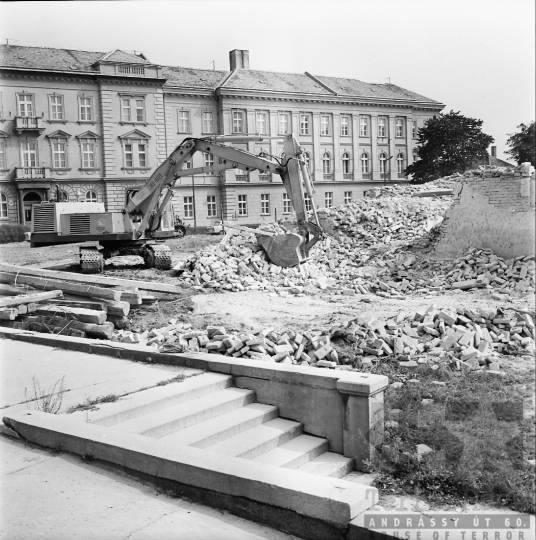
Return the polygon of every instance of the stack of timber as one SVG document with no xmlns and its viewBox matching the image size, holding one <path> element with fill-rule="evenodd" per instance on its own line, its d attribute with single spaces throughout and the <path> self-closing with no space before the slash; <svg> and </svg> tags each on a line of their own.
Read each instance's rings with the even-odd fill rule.
<svg viewBox="0 0 536 540">
<path fill-rule="evenodd" d="M 130 329 L 130 322 L 128 316 L 131 308 L 155 302 L 156 298 L 145 291 L 172 293 L 182 292 L 179 287 L 167 284 L 127 280 L 54 271 L 32 267 L 18 266 L 0 263 L 0 322 L 0 326 L 40 332 L 110 340 L 115 329 Z"/>
</svg>

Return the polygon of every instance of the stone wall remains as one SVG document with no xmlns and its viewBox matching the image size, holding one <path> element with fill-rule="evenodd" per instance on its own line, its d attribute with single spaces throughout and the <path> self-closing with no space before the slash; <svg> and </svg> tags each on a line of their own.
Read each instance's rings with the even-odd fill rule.
<svg viewBox="0 0 536 540">
<path fill-rule="evenodd" d="M 454 187 L 454 198 L 452 207 L 448 210 L 440 227 L 435 246 L 436 253 L 451 256 L 470 247 L 492 249 L 495 254 L 508 259 L 522 255 L 535 255 L 535 183 L 534 168 L 527 162 L 513 169 L 487 167 L 465 173 Z"/>
</svg>

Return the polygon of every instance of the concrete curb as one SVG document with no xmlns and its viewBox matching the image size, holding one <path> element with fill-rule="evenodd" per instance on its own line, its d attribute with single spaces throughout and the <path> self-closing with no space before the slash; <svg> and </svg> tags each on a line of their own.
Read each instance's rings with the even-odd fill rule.
<svg viewBox="0 0 536 540">
<path fill-rule="evenodd" d="M 155 439 L 134 434 L 116 432 L 112 429 L 74 420 L 61 415 L 53 415 L 37 411 L 24 411 L 3 418 L 4 423 L 22 438 L 34 444 L 83 456 L 87 456 L 172 484 L 187 486 L 226 500 L 226 504 L 243 507 L 252 503 L 256 510 L 266 511 L 271 525 L 281 530 L 289 525 L 280 521 L 284 515 L 307 529 L 305 538 L 345 538 L 350 521 L 375 503 L 377 499 L 377 489 L 333 478 L 316 477 L 292 470 L 284 470 L 284 474 L 274 474 L 274 468 L 232 457 L 224 458 L 217 454 L 185 446 L 167 445 Z M 304 529 L 287 531 L 304 536 Z"/>
</svg>

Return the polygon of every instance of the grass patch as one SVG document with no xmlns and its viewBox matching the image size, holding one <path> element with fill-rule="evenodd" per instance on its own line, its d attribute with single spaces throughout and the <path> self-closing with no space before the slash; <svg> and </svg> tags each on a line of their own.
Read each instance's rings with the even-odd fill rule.
<svg viewBox="0 0 536 540">
<path fill-rule="evenodd" d="M 96 405 L 104 403 L 110 403 L 118 401 L 120 397 L 114 394 L 107 394 L 109 395 L 99 397 L 94 399 L 87 398 L 85 402 L 71 407 L 67 410 L 67 414 L 71 414 L 75 412 L 80 411 L 98 410 L 98 407 Z"/>
<path fill-rule="evenodd" d="M 182 382 L 186 379 L 185 375 L 181 373 L 172 378 L 158 382 L 155 386 L 164 386 L 173 383 L 178 382 Z"/>
<path fill-rule="evenodd" d="M 53 414 L 57 414 L 61 407 L 64 393 L 67 391 L 64 384 L 64 377 L 55 382 L 51 387 L 42 389 L 38 380 L 35 376 L 32 379 L 32 388 L 30 392 L 26 387 L 25 390 L 25 400 L 33 403 L 34 409 L 44 412 Z"/>
<path fill-rule="evenodd" d="M 24 233 L 29 231 L 32 229 L 28 226 L 24 225 L 0 225 L 0 244 L 10 243 L 15 242 L 21 242 L 25 240 Z"/>
<path fill-rule="evenodd" d="M 385 439 L 375 459 L 368 464 L 371 472 L 377 473 L 377 487 L 385 494 L 406 494 L 419 496 L 437 504 L 493 503 L 522 512 L 535 513 L 535 467 L 527 461 L 535 457 L 535 425 L 534 414 L 524 414 L 524 408 L 530 405 L 534 388 L 534 380 L 525 373 L 510 373 L 503 377 L 492 376 L 477 372 L 456 372 L 443 365 L 435 371 L 425 364 L 410 372 L 391 359 L 378 361 L 369 371 L 389 376 L 390 382 L 400 381 L 405 383 L 399 390 L 388 387 L 385 393 Z M 433 451 L 424 455 L 416 451 L 419 444 L 428 446 Z M 419 381 L 407 383 L 411 379 Z"/>
</svg>

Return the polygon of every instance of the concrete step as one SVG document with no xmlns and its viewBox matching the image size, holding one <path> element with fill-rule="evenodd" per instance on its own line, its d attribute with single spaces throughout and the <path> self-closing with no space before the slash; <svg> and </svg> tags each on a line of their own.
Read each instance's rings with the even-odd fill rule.
<svg viewBox="0 0 536 540">
<path fill-rule="evenodd" d="M 362 485 L 369 486 L 374 485 L 375 475 L 370 473 L 365 473 L 357 471 L 353 471 L 341 478 L 342 480 Z"/>
<path fill-rule="evenodd" d="M 175 382 L 162 386 L 158 386 L 128 395 L 113 403 L 98 404 L 99 410 L 95 411 L 80 411 L 68 416 L 103 426 L 110 426 L 162 410 L 168 407 L 175 406 L 186 401 L 199 398 L 235 385 L 231 376 L 214 373 L 206 373 L 194 377 L 188 378 L 180 382 Z"/>
<path fill-rule="evenodd" d="M 217 392 L 192 400 L 149 414 L 115 425 L 116 430 L 140 434 L 156 438 L 160 438 L 185 428 L 236 409 L 253 402 L 256 394 L 250 390 L 235 388 L 228 388 Z"/>
<path fill-rule="evenodd" d="M 302 434 L 303 428 L 302 424 L 292 421 L 279 418 L 270 421 L 224 441 L 208 447 L 206 450 L 211 452 L 248 459 L 252 459 L 257 456 L 274 448 Z"/>
<path fill-rule="evenodd" d="M 345 457 L 339 454 L 331 452 L 325 452 L 297 469 L 300 472 L 321 476 L 337 478 L 342 478 L 350 473 L 353 468 L 353 459 Z"/>
<path fill-rule="evenodd" d="M 328 441 L 325 439 L 308 435 L 300 435 L 285 443 L 254 458 L 253 461 L 277 467 L 292 469 L 297 469 L 311 460 L 328 451 Z"/>
<path fill-rule="evenodd" d="M 162 438 L 162 442 L 167 444 L 172 443 L 191 446 L 199 448 L 206 448 L 211 445 L 215 444 L 237 435 L 278 417 L 278 409 L 274 406 L 257 403 L 252 403 L 239 409 L 226 413 L 166 436 Z"/>
</svg>

